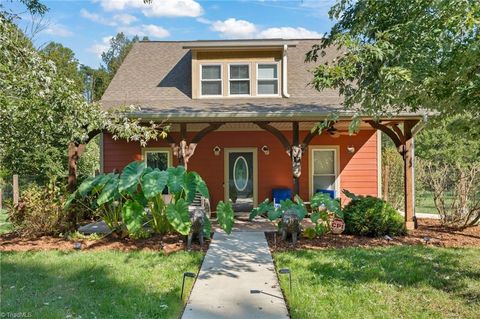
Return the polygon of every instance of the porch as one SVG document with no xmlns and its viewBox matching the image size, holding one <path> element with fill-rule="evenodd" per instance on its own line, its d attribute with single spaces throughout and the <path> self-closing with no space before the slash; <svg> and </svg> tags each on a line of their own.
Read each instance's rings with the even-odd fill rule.
<svg viewBox="0 0 480 319">
<path fill-rule="evenodd" d="M 297 194 L 307 201 L 319 189 L 329 189 L 335 191 L 335 196 L 346 202 L 341 190 L 346 189 L 357 194 L 381 197 L 381 140 L 379 132 L 384 132 L 392 139 L 404 161 L 405 178 L 404 183 L 405 195 L 405 221 L 409 229 L 414 228 L 413 136 L 421 127 L 420 116 L 384 120 L 376 122 L 366 118 L 361 122 L 358 133 L 352 135 L 348 133 L 349 120 L 343 119 L 331 123 L 330 127 L 321 132 L 312 128 L 323 119 L 313 117 L 308 120 L 296 117 L 299 121 L 292 121 L 292 118 L 248 119 L 225 118 L 221 123 L 219 119 L 191 117 L 168 121 L 171 127 L 166 140 L 152 142 L 145 148 L 141 148 L 138 144 L 112 140 L 106 133 L 102 137 L 102 162 L 104 171 L 121 170 L 124 162 L 143 159 L 156 165 L 184 165 L 187 169 L 197 171 L 206 181 L 211 193 L 213 208 L 219 200 L 232 200 L 237 212 L 248 212 L 266 198 L 272 198 L 272 188 L 287 188 L 291 190 L 292 197 Z M 333 163 L 325 162 L 327 158 L 332 159 Z"/>
</svg>

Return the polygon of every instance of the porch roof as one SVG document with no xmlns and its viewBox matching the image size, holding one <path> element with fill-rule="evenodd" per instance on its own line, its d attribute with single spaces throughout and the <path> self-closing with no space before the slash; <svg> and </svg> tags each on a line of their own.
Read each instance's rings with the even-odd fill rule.
<svg viewBox="0 0 480 319">
<path fill-rule="evenodd" d="M 324 97 L 320 100 L 293 98 L 264 98 L 253 101 L 249 99 L 203 99 L 180 101 L 176 100 L 128 101 L 102 101 L 102 105 L 106 108 L 122 105 L 137 105 L 142 110 L 134 115 L 146 119 L 168 119 L 182 122 L 187 121 L 195 122 L 216 121 L 227 122 L 273 120 L 271 121 L 294 120 L 314 121 L 324 118 L 333 112 L 337 112 L 341 117 L 349 118 L 354 114 L 354 110 L 346 110 L 338 101 L 338 97 Z M 384 118 L 399 118 L 403 119 L 416 118 L 423 118 L 424 112 L 403 112 Z"/>
</svg>

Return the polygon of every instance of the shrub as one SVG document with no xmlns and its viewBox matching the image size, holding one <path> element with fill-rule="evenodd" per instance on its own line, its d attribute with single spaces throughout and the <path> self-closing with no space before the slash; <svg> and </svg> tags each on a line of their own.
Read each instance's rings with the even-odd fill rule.
<svg viewBox="0 0 480 319">
<path fill-rule="evenodd" d="M 343 209 L 345 224 L 346 222 L 346 232 L 352 234 L 376 237 L 374 236 L 392 235 L 390 236 L 403 235 L 406 233 L 403 217 L 388 203 L 381 199 L 369 196 L 365 197 L 361 196 L 357 196 Z"/>
<path fill-rule="evenodd" d="M 28 185 L 23 191 L 19 203 L 10 209 L 9 220 L 13 225 L 17 232 L 24 236 L 32 237 L 46 235 L 57 235 L 72 229 L 74 223 L 71 222 L 71 215 L 72 211 L 63 209 L 65 190 L 52 181 L 45 187 L 41 187 L 37 185 L 33 184 Z"/>
</svg>

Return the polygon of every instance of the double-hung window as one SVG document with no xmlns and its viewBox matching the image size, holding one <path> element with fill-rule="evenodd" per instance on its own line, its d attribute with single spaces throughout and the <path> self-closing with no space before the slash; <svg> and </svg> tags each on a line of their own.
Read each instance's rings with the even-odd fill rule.
<svg viewBox="0 0 480 319">
<path fill-rule="evenodd" d="M 311 153 L 312 157 L 311 159 L 312 163 L 312 181 L 312 192 L 315 193 L 321 190 L 326 190 L 337 191 L 337 158 L 336 149 L 318 148 L 314 148 Z"/>
<path fill-rule="evenodd" d="M 147 165 L 147 167 L 153 168 L 157 168 L 161 170 L 165 170 L 170 166 L 171 166 L 170 150 L 166 148 L 147 148 L 145 149 L 144 150 L 144 159 Z"/>
<path fill-rule="evenodd" d="M 222 96 L 222 66 L 219 64 L 211 64 L 213 65 L 207 64 L 209 65 L 201 65 L 201 96 Z"/>
<path fill-rule="evenodd" d="M 257 64 L 257 95 L 278 95 L 278 64 L 274 63 L 269 63 L 265 64 Z"/>
<path fill-rule="evenodd" d="M 249 64 L 229 64 L 229 95 L 250 95 L 250 69 Z"/>
</svg>

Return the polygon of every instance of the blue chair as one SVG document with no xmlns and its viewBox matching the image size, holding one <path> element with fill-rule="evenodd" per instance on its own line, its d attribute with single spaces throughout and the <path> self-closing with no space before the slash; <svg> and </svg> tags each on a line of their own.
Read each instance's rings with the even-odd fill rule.
<svg viewBox="0 0 480 319">
<path fill-rule="evenodd" d="M 335 199 L 336 194 L 335 190 L 320 189 L 316 189 L 316 193 L 323 193 L 327 194 L 333 199 Z"/>
<path fill-rule="evenodd" d="M 292 197 L 292 193 L 291 189 L 287 188 L 276 188 L 272 189 L 272 197 L 274 204 L 274 205 L 278 205 L 282 200 L 291 199 Z"/>
</svg>

